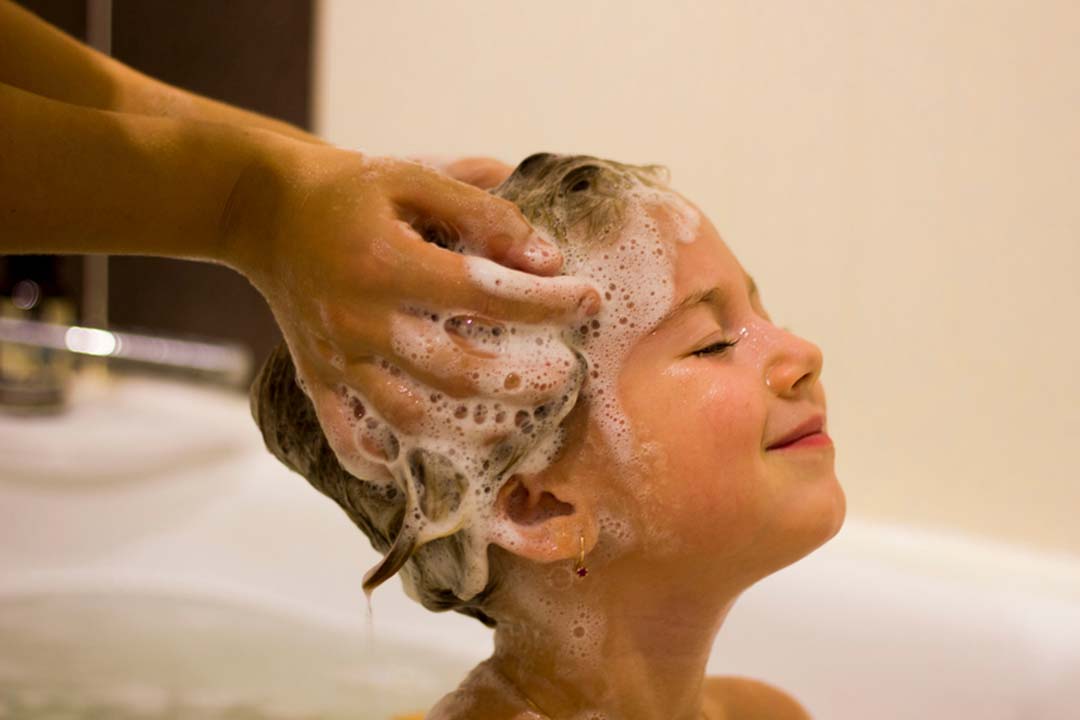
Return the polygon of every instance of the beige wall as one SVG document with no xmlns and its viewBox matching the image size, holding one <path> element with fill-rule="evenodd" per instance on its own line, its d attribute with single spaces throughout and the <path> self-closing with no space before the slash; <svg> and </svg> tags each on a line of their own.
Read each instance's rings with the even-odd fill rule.
<svg viewBox="0 0 1080 720">
<path fill-rule="evenodd" d="M 759 282 L 773 317 L 819 343 L 825 351 L 831 427 L 852 514 L 974 533 L 1080 554 L 1080 322 L 1080 2 L 1055 1 L 706 3 L 462 2 L 369 3 L 323 0 L 316 110 L 320 131 L 336 143 L 379 153 L 482 153 L 514 162 L 534 151 L 586 152 L 628 161 L 667 163 L 675 186 L 703 207 Z"/>
</svg>

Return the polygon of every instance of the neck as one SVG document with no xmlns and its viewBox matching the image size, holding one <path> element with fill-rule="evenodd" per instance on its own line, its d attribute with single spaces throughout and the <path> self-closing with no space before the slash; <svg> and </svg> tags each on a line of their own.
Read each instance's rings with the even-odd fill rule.
<svg viewBox="0 0 1080 720">
<path fill-rule="evenodd" d="M 492 667 L 511 683 L 531 710 L 551 718 L 573 717 L 588 710 L 607 720 L 630 718 L 637 720 L 698 720 L 703 717 L 703 680 L 713 642 L 739 591 L 714 593 L 696 582 L 674 582 L 675 577 L 694 578 L 695 573 L 675 572 L 669 565 L 651 572 L 638 566 L 621 571 L 609 565 L 580 580 L 544 583 L 544 588 L 532 587 L 533 596 L 513 603 L 513 610 L 498 618 Z"/>
</svg>

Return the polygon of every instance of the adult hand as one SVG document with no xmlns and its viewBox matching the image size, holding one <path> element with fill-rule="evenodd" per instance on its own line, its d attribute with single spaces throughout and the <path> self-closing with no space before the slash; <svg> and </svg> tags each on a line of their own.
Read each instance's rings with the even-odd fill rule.
<svg viewBox="0 0 1080 720">
<path fill-rule="evenodd" d="M 496 323 L 570 323 L 599 309 L 599 294 L 590 285 L 570 277 L 544 278 L 558 272 L 563 261 L 556 248 L 535 234 L 516 206 L 416 163 L 386 158 L 373 158 L 331 147 L 285 142 L 270 161 L 250 167 L 238 184 L 226 216 L 227 261 L 250 278 L 267 299 L 281 328 L 306 391 L 339 458 L 345 441 L 344 388 L 356 389 L 390 425 L 409 431 L 423 416 L 429 400 L 418 395 L 417 383 L 455 398 L 490 394 L 490 378 L 515 374 L 526 378 L 539 358 L 505 357 L 447 339 L 441 322 L 431 322 L 435 316 L 469 316 Z M 456 167 L 458 173 L 483 167 L 489 181 L 496 166 L 472 160 Z M 417 343 L 429 350 L 423 358 L 416 356 Z M 564 383 L 554 381 L 549 392 L 557 393 Z M 521 388 L 521 393 L 537 393 L 536 388 Z"/>
</svg>

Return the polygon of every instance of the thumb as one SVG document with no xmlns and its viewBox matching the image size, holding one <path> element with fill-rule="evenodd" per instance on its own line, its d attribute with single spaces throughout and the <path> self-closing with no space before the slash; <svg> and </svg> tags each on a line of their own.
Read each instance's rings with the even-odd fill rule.
<svg viewBox="0 0 1080 720">
<path fill-rule="evenodd" d="M 505 181 L 513 171 L 513 167 L 493 158 L 483 157 L 463 157 L 448 163 L 442 169 L 443 173 L 452 178 L 484 190 L 490 190 Z"/>
</svg>

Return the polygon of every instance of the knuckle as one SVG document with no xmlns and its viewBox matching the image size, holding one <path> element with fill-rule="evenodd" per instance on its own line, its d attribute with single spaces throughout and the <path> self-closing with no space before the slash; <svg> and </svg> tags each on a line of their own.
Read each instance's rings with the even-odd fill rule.
<svg viewBox="0 0 1080 720">
<path fill-rule="evenodd" d="M 354 271 L 344 281 L 350 292 L 362 291 L 366 288 L 376 288 L 383 290 L 393 285 L 387 281 L 392 279 L 394 275 L 395 264 L 386 243 L 380 242 L 373 242 L 366 252 L 359 253 L 352 259 Z"/>
<path fill-rule="evenodd" d="M 342 304 L 336 303 L 323 306 L 320 313 L 327 337 L 321 340 L 317 345 L 319 353 L 324 359 L 335 352 L 336 342 L 350 331 L 352 326 L 352 312 Z"/>
<path fill-rule="evenodd" d="M 503 230 L 523 238 L 528 229 L 528 225 L 524 216 L 520 209 L 514 204 L 505 200 L 499 199 L 494 211 L 494 219 Z"/>
</svg>

